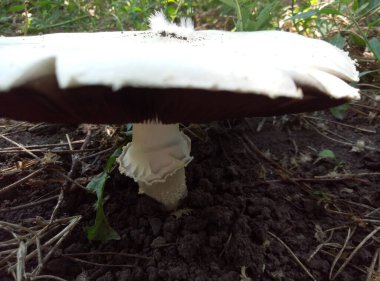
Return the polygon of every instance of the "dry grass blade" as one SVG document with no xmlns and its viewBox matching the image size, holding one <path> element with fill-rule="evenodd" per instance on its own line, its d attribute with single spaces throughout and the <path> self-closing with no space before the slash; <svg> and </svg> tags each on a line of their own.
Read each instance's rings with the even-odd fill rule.
<svg viewBox="0 0 380 281">
<path fill-rule="evenodd" d="M 44 168 L 42 168 L 33 172 L 27 176 L 7 186 L 0 189 L 0 195 L 5 194 L 7 192 L 8 192 L 15 187 L 16 187 L 24 182 L 38 174 L 44 170 Z"/>
<path fill-rule="evenodd" d="M 355 232 L 356 229 L 355 228 L 352 232 L 350 227 L 348 227 L 348 230 L 346 238 L 344 243 L 342 247 L 334 259 L 334 260 L 331 267 L 329 275 L 329 279 L 332 280 L 333 271 L 335 267 L 336 264 L 342 255 L 347 246 L 349 241 L 352 237 Z"/>
<path fill-rule="evenodd" d="M 3 132 L 2 130 L 2 135 L 5 135 L 10 133 L 14 130 L 25 125 L 26 127 L 30 125 L 27 124 L 27 122 L 17 122 L 15 125 L 11 126 L 5 126 L 6 129 Z"/>
<path fill-rule="evenodd" d="M 361 83 L 359 83 L 358 86 L 362 86 L 371 87 L 377 89 L 379 89 L 380 91 L 380 86 L 377 86 L 373 84 Z"/>
<path fill-rule="evenodd" d="M 236 136 L 243 144 L 249 153 L 253 154 L 253 152 L 257 153 L 261 158 L 268 162 L 279 171 L 279 175 L 285 180 L 289 180 L 289 175 L 291 175 L 290 171 L 286 170 L 286 169 L 276 162 L 267 157 L 264 153 L 260 151 L 257 147 L 248 137 L 244 137 L 244 139 L 238 136 Z"/>
<path fill-rule="evenodd" d="M 361 104 L 357 103 L 353 103 L 352 105 L 356 107 L 358 107 L 364 109 L 365 109 L 379 113 L 380 112 L 380 108 L 375 107 Z"/>
<path fill-rule="evenodd" d="M 377 281 L 380 277 L 380 249 L 378 249 L 372 260 L 371 264 L 368 270 L 368 274 L 367 276 L 366 281 Z M 377 259 L 379 264 L 377 269 L 375 272 L 375 267 Z"/>
<path fill-rule="evenodd" d="M 12 234 L 16 238 L 0 243 L 0 245 L 8 245 L 12 246 L 14 241 L 19 241 L 22 237 L 26 242 L 27 247 L 34 244 L 34 238 L 37 232 L 41 229 L 41 225 L 29 228 L 14 224 L 10 224 L 5 222 L 0 222 L 0 229 L 6 230 Z M 12 263 L 15 258 L 18 248 L 19 243 L 17 242 L 14 248 L 10 249 L 0 252 L 1 256 L 7 255 L 0 260 L 0 270 L 6 270 Z M 45 231 L 41 236 L 42 237 L 48 234 L 56 229 L 56 227 L 51 227 L 49 231 Z"/>
<path fill-rule="evenodd" d="M 107 267 L 124 267 L 131 268 L 135 267 L 135 265 L 125 264 L 107 264 L 92 262 L 85 260 L 65 255 L 61 255 L 64 257 L 71 260 L 81 263 L 98 266 Z"/>
<path fill-rule="evenodd" d="M 67 281 L 68 280 L 55 276 L 51 275 L 38 275 L 40 276 L 32 277 L 30 279 L 31 281 L 36 280 L 41 280 L 45 279 L 50 280 Z"/>
<path fill-rule="evenodd" d="M 0 229 L 3 229 L 9 232 L 13 233 L 15 229 L 16 230 L 21 232 L 32 233 L 35 231 L 33 228 L 31 228 L 25 227 L 21 225 L 10 223 L 4 221 L 0 221 Z M 2 243 L 1 241 L 0 246 Z"/>
<path fill-rule="evenodd" d="M 304 271 L 312 280 L 317 281 L 315 278 L 306 267 L 299 259 L 290 248 L 290 247 L 285 244 L 279 237 L 274 234 L 270 232 L 268 232 L 268 233 L 284 246 L 295 260 L 301 267 Z"/>
<path fill-rule="evenodd" d="M 42 267 L 43 262 L 42 260 L 42 256 L 41 245 L 40 240 L 38 236 L 36 236 L 36 243 L 37 255 L 38 263 L 38 267 Z"/>
<path fill-rule="evenodd" d="M 61 205 L 64 199 L 64 192 L 73 178 L 75 174 L 80 161 L 79 155 L 77 154 L 73 154 L 71 155 L 72 161 L 71 166 L 67 176 L 66 181 L 61 187 L 60 193 L 58 199 L 56 206 L 55 206 L 50 218 L 50 223 L 53 222 L 57 212 Z M 89 128 L 87 131 L 86 137 L 80 149 L 81 150 L 85 149 L 89 143 L 91 138 L 92 132 Z M 70 150 L 74 150 L 73 149 L 72 143 L 68 134 L 66 134 L 66 136 Z M 71 180 L 67 180 L 68 177 Z"/>
<path fill-rule="evenodd" d="M 61 204 L 64 198 L 64 190 L 61 186 L 60 194 L 59 192 L 57 203 L 54 208 L 50 218 L 50 224 L 52 223 Z"/>
<path fill-rule="evenodd" d="M 30 169 L 40 163 L 39 160 L 35 160 L 35 159 L 28 160 L 24 159 L 23 161 L 19 161 L 22 163 L 16 163 L 16 165 L 12 165 L 11 167 L 4 168 L 0 170 L 1 177 L 2 176 L 7 176 L 22 172 L 28 169 Z"/>
<path fill-rule="evenodd" d="M 10 139 L 2 134 L 0 134 L 0 137 L 9 142 L 15 145 L 33 157 L 38 160 L 41 160 L 40 157 L 39 157 L 33 153 L 28 149 L 26 148 L 22 145 Z"/>
<path fill-rule="evenodd" d="M 308 119 L 309 119 L 322 121 L 332 123 L 338 125 L 347 127 L 352 128 L 356 130 L 357 130 L 368 133 L 377 133 L 376 130 L 372 130 L 355 126 L 347 124 L 340 122 L 335 121 L 322 118 L 311 116 L 306 115 L 302 117 Z"/>
<path fill-rule="evenodd" d="M 50 148 L 54 148 L 59 147 L 66 146 L 69 144 L 67 143 L 56 143 L 54 144 L 50 144 L 36 145 L 32 145 L 24 146 L 24 148 L 33 150 L 34 149 L 41 149 L 46 148 L 46 149 Z M 10 147 L 2 148 L 1 151 L 6 151 L 11 150 L 9 151 L 16 150 L 22 150 L 21 148 L 17 146 L 12 146 L 14 147 Z M 75 141 L 72 141 L 72 144 L 81 144 L 85 141 L 83 140 L 79 140 Z"/>
<path fill-rule="evenodd" d="M 366 242 L 370 239 L 379 231 L 380 231 L 380 226 L 379 226 L 376 228 L 361 241 L 357 246 L 351 253 L 347 259 L 346 259 L 342 265 L 331 279 L 332 280 L 334 280 L 341 272 L 355 255 L 363 246 Z"/>
<path fill-rule="evenodd" d="M 35 276 L 38 276 L 43 267 L 44 263 L 48 261 L 50 257 L 60 245 L 67 236 L 76 225 L 79 221 L 80 219 L 79 217 L 75 217 L 74 219 L 70 221 L 69 225 L 54 237 L 44 244 L 47 245 L 52 245 L 57 239 L 55 238 L 59 237 L 58 241 L 54 244 L 54 246 L 50 248 L 49 252 L 45 255 L 45 257 L 41 259 L 39 264 L 33 272 L 32 274 Z M 39 254 L 41 253 L 41 249 L 37 247 L 37 253 Z M 53 241 L 52 243 L 50 242 Z"/>
<path fill-rule="evenodd" d="M 316 254 L 324 247 L 329 247 L 336 248 L 341 247 L 341 245 L 337 243 L 332 243 L 324 242 L 326 243 L 319 244 L 309 257 L 307 260 L 309 262 L 313 259 Z"/>
<path fill-rule="evenodd" d="M 304 119 L 305 123 L 307 124 L 320 135 L 324 137 L 325 138 L 337 143 L 350 147 L 354 147 L 355 145 L 356 144 L 345 141 L 341 141 L 332 137 L 328 136 L 327 134 L 323 133 L 319 130 L 318 126 L 316 125 L 312 122 L 308 120 Z M 363 148 L 367 149 L 367 150 L 380 152 L 380 149 L 378 149 L 374 147 L 364 146 Z M 330 130 L 329 132 L 331 132 Z"/>
<path fill-rule="evenodd" d="M 49 170 L 53 171 L 58 174 L 62 177 L 67 181 L 72 183 L 73 184 L 77 186 L 83 190 L 88 193 L 92 194 L 94 193 L 87 188 L 74 180 L 60 171 L 56 169 L 52 168 L 51 170 L 49 167 Z"/>
<path fill-rule="evenodd" d="M 95 148 L 93 149 L 74 150 L 57 150 L 39 149 L 30 149 L 29 152 L 47 153 L 64 154 L 70 154 L 79 153 L 92 152 L 98 150 Z M 22 152 L 22 150 L 18 150 L 16 149 L 14 150 L 8 150 L 0 151 L 0 154 L 17 154 L 21 152 Z"/>
<path fill-rule="evenodd" d="M 121 256 L 129 258 L 143 259 L 148 260 L 152 259 L 152 258 L 135 254 L 124 253 L 118 252 L 89 252 L 87 253 L 79 253 L 65 254 L 64 256 L 68 257 L 83 256 L 90 256 L 97 255 L 95 256 L 102 255 L 108 255 L 117 256 Z"/>
<path fill-rule="evenodd" d="M 27 250 L 26 245 L 24 241 L 20 241 L 18 250 L 17 251 L 17 266 L 16 273 L 17 281 L 23 281 L 25 277 L 25 266 L 26 256 Z"/>
<path fill-rule="evenodd" d="M 116 147 L 112 147 L 105 149 L 101 151 L 88 155 L 84 156 L 80 158 L 80 161 L 84 161 L 83 160 L 91 158 L 97 156 L 101 155 L 108 152 L 112 151 L 116 149 Z"/>
<path fill-rule="evenodd" d="M 380 176 L 380 172 L 374 172 L 370 173 L 366 173 L 346 174 L 336 174 L 332 176 L 331 175 L 317 176 L 313 177 L 316 179 L 322 179 L 320 180 L 327 179 L 334 179 L 338 180 L 349 179 L 354 179 L 358 177 L 378 176 Z"/>
<path fill-rule="evenodd" d="M 20 205 L 13 207 L 6 208 L 2 209 L 0 209 L 0 213 L 3 212 L 14 211 L 23 209 L 27 208 L 41 204 L 54 200 L 58 198 L 58 195 L 56 195 L 51 197 L 43 199 L 33 202 L 28 203 L 26 204 Z"/>
<path fill-rule="evenodd" d="M 1 252 L 2 259 L 0 261 L 0 271 L 17 272 L 16 276 L 22 278 L 18 280 L 25 280 L 26 276 L 29 280 L 44 279 L 39 277 L 39 273 L 48 260 L 64 240 L 71 232 L 78 223 L 81 218 L 80 216 L 75 216 L 73 217 L 58 219 L 51 223 L 49 220 L 45 220 L 41 218 L 34 219 L 35 225 L 31 227 L 24 226 L 0 221 L 0 228 L 11 233 L 15 238 L 0 243 L 0 248 L 3 247 L 11 248 Z M 26 264 L 35 258 L 38 265 L 32 273 L 25 272 Z M 36 248 L 28 254 L 26 250 L 30 248 Z M 14 241 L 23 241 L 16 244 Z M 45 238 L 49 236 L 49 240 Z"/>
<path fill-rule="evenodd" d="M 68 144 L 70 150 L 73 150 L 73 148 L 71 140 L 68 134 L 66 134 L 66 137 Z"/>
<path fill-rule="evenodd" d="M 348 263 L 347 267 L 348 266 L 356 270 L 361 273 L 366 274 L 367 274 L 367 271 L 364 269 L 356 265 L 349 263 Z M 320 252 L 324 254 L 333 258 L 337 255 L 331 253 L 327 251 L 322 249 Z"/>
<path fill-rule="evenodd" d="M 374 214 L 378 213 L 380 216 L 380 207 L 378 208 L 373 210 L 366 214 L 365 217 L 368 217 L 373 215 Z"/>
</svg>

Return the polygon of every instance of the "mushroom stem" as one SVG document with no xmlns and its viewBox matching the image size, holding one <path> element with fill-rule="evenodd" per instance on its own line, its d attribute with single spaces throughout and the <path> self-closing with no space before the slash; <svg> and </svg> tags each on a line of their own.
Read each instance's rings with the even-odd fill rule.
<svg viewBox="0 0 380 281">
<path fill-rule="evenodd" d="M 187 195 L 187 191 L 184 167 L 193 159 L 190 157 L 191 143 L 189 138 L 179 130 L 179 124 L 173 124 L 167 125 L 156 123 L 150 123 L 146 124 L 134 124 L 133 129 L 132 142 L 126 145 L 118 159 L 120 172 L 133 178 L 139 185 L 139 193 L 147 195 L 164 204 L 167 209 L 175 209 L 178 205 L 179 201 Z"/>
<path fill-rule="evenodd" d="M 138 182 L 140 194 L 145 194 L 150 197 L 163 204 L 167 210 L 173 210 L 177 208 L 180 200 L 187 196 L 187 188 L 186 183 L 185 168 L 181 168 L 173 173 L 173 174 L 168 176 L 165 180 L 165 182 L 156 182 L 150 185 L 145 183 L 142 181 Z"/>
</svg>

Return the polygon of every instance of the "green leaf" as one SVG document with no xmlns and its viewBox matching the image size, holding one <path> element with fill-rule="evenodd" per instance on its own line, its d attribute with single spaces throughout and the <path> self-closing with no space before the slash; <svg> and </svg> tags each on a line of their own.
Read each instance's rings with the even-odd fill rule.
<svg viewBox="0 0 380 281">
<path fill-rule="evenodd" d="M 380 41 L 379 39 L 374 37 L 368 41 L 369 45 L 369 47 L 378 61 L 380 62 Z"/>
<path fill-rule="evenodd" d="M 344 47 L 346 43 L 346 39 L 338 33 L 339 34 L 337 34 L 329 40 L 330 43 L 341 49 L 343 49 L 343 47 Z"/>
<path fill-rule="evenodd" d="M 8 10 L 8 12 L 12 13 L 16 13 L 19 12 L 24 11 L 25 7 L 25 5 L 13 5 L 15 6 L 11 6 Z"/>
<path fill-rule="evenodd" d="M 369 30 L 370 29 L 380 24 L 380 17 L 370 23 L 368 25 Z"/>
<path fill-rule="evenodd" d="M 122 148 L 117 148 L 109 158 L 107 161 L 104 171 L 108 173 L 110 173 L 112 169 L 115 164 L 117 157 L 119 157 L 122 151 Z"/>
<path fill-rule="evenodd" d="M 320 11 L 321 10 L 315 9 L 314 10 L 310 10 L 306 12 L 299 13 L 287 19 L 288 20 L 304 19 L 308 19 L 312 17 L 313 16 L 317 15 Z"/>
<path fill-rule="evenodd" d="M 303 20 L 312 18 L 314 16 L 322 14 L 333 15 L 337 15 L 341 14 L 339 11 L 339 10 L 333 8 L 327 7 L 326 8 L 320 9 L 314 9 L 304 12 L 298 13 L 287 19 L 288 20 L 292 20 L 303 19 Z"/>
<path fill-rule="evenodd" d="M 324 149 L 319 152 L 318 157 L 321 159 L 325 159 L 327 158 L 332 159 L 336 159 L 336 157 L 333 151 L 332 151 L 328 149 Z"/>
<path fill-rule="evenodd" d="M 52 6 L 55 7 L 52 5 L 52 1 L 44 0 L 40 0 L 42 1 L 38 1 L 33 4 L 33 6 L 40 7 L 46 7 L 48 9 L 52 7 Z"/>
<path fill-rule="evenodd" d="M 93 178 L 87 186 L 87 188 L 95 192 L 96 192 L 98 198 L 97 200 L 96 207 L 97 211 L 96 215 L 95 224 L 89 227 L 85 228 L 86 233 L 89 240 L 116 240 L 120 238 L 116 231 L 110 226 L 106 217 L 104 213 L 103 204 L 103 194 L 106 181 L 108 178 L 108 173 L 105 171 L 98 175 Z"/>
<path fill-rule="evenodd" d="M 369 5 L 369 3 L 364 3 L 363 5 L 359 6 L 357 10 L 354 12 L 358 15 L 365 10 L 366 10 Z"/>
<path fill-rule="evenodd" d="M 171 20 L 174 20 L 177 16 L 177 12 L 175 7 L 171 6 L 167 6 L 166 11 L 166 13 Z"/>
<path fill-rule="evenodd" d="M 280 2 L 276 1 L 274 2 L 266 5 L 258 14 L 255 21 L 249 24 L 247 29 L 245 30 L 254 31 L 260 30 L 266 28 L 272 19 L 273 17 L 272 13 L 279 3 Z"/>
<path fill-rule="evenodd" d="M 11 16 L 7 16 L 5 17 L 0 17 L 0 23 L 4 23 L 8 21 L 11 21 L 12 19 L 12 17 Z"/>
<path fill-rule="evenodd" d="M 119 240 L 120 238 L 119 234 L 111 227 L 104 213 L 103 204 L 102 200 L 99 202 L 99 199 L 98 202 L 99 203 L 101 203 L 101 206 L 98 204 L 96 216 L 95 224 L 89 227 L 85 228 L 85 230 L 87 234 L 87 239 L 91 241 L 95 240 L 99 241 L 114 240 Z"/>
<path fill-rule="evenodd" d="M 97 194 L 98 200 L 103 197 L 103 192 L 106 181 L 108 178 L 108 173 L 104 171 L 104 172 L 101 173 L 92 178 L 92 180 L 88 183 L 86 187 L 90 190 L 95 192 Z"/>
<path fill-rule="evenodd" d="M 235 2 L 232 0 L 220 0 L 220 2 L 221 2 L 228 6 L 232 8 L 235 8 Z"/>
<path fill-rule="evenodd" d="M 328 7 L 326 8 L 324 8 L 320 10 L 319 14 L 335 15 L 341 15 L 341 12 L 338 10 L 334 8 Z"/>
<path fill-rule="evenodd" d="M 346 112 L 349 108 L 349 104 L 345 103 L 347 104 L 338 105 L 340 106 L 334 107 L 329 109 L 331 113 L 335 118 L 339 120 L 343 120 L 344 116 Z"/>
<path fill-rule="evenodd" d="M 350 34 L 350 38 L 355 45 L 359 47 L 365 47 L 366 45 L 366 41 L 362 38 L 364 37 L 359 36 L 358 34 L 352 33 Z"/>
<path fill-rule="evenodd" d="M 86 186 L 89 190 L 93 191 L 97 194 L 96 211 L 97 209 L 96 215 L 95 222 L 92 226 L 85 228 L 86 233 L 89 240 L 102 240 L 100 241 L 109 240 L 117 240 L 121 238 L 116 231 L 111 227 L 105 215 L 103 207 L 103 195 L 106 182 L 109 177 L 109 174 L 114 166 L 117 158 L 121 153 L 121 148 L 117 148 L 113 153 L 108 159 L 103 172 L 95 176 Z"/>
</svg>

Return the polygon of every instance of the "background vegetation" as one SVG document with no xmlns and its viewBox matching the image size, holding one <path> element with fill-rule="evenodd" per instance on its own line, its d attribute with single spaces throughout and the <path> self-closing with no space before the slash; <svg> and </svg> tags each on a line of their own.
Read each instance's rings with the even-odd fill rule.
<svg viewBox="0 0 380 281">
<path fill-rule="evenodd" d="M 290 0 L 266 0 L 262 1 L 242 0 L 100 0 L 55 0 L 51 1 L 43 0 L 1 0 L 0 5 L 0 35 L 8 36 L 60 32 L 127 30 L 143 30 L 148 28 L 148 17 L 154 10 L 163 10 L 173 22 L 181 16 L 191 16 L 199 29 L 210 28 L 215 28 L 231 30 L 246 30 L 279 29 L 293 31 L 306 35 L 325 39 L 342 48 L 348 44 L 357 47 L 362 51 L 366 48 L 370 51 L 375 60 L 380 61 L 380 0 L 346 0 L 332 1 L 304 0 L 300 1 Z"/>
</svg>

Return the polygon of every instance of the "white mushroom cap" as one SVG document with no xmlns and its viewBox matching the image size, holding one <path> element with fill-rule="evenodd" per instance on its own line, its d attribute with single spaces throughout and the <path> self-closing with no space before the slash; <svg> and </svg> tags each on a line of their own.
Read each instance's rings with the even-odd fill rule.
<svg viewBox="0 0 380 281">
<path fill-rule="evenodd" d="M 102 119 L 85 115 L 78 105 L 76 110 L 73 105 L 75 98 L 80 98 L 76 89 L 86 88 L 86 99 L 92 98 L 97 109 L 99 103 L 113 112 L 112 108 L 119 109 L 117 104 L 122 100 L 127 103 L 131 98 L 135 107 L 140 96 L 142 106 L 146 107 L 147 96 L 157 95 L 159 100 L 166 100 L 174 97 L 172 102 L 165 101 L 167 107 L 181 107 L 178 103 L 181 95 L 197 92 L 198 104 L 202 98 L 211 102 L 204 107 L 218 106 L 229 113 L 213 115 L 209 112 L 205 118 L 195 118 L 194 122 L 207 121 L 238 116 L 267 115 L 288 113 L 286 107 L 290 103 L 289 112 L 319 109 L 340 103 L 339 99 L 359 99 L 358 90 L 348 85 L 345 81 L 358 81 L 358 73 L 353 62 L 346 53 L 326 42 L 280 31 L 238 32 L 212 31 L 194 31 L 189 21 L 184 21 L 183 26 L 170 25 L 160 13 L 151 19 L 153 30 L 140 32 L 66 33 L 27 37 L 0 38 L 0 109 L 12 106 L 20 95 L 24 98 L 29 88 L 33 95 L 37 95 L 45 100 L 41 110 L 49 103 L 56 115 L 62 110 L 71 117 L 62 119 L 74 122 L 121 122 L 129 121 L 133 115 L 125 114 L 123 118 L 119 117 L 112 118 L 110 113 Z M 143 121 L 147 118 L 160 120 L 164 122 L 191 121 L 190 115 L 167 118 L 160 108 L 153 108 L 153 113 L 132 118 L 135 121 Z M 57 121 L 58 117 L 50 119 L 50 115 L 42 116 L 22 116 L 9 110 L 2 111 L 6 116 L 18 119 Z M 269 107 L 268 111 L 242 108 L 245 103 L 257 104 L 264 101 Z M 117 92 L 118 99 L 105 101 L 112 92 Z M 225 100 L 229 105 L 219 105 L 217 100 Z M 233 94 L 224 99 L 220 93 Z M 305 100 L 314 99 L 306 107 Z M 298 108 L 295 100 L 303 100 Z M 244 99 L 235 104 L 234 99 Z M 127 112 L 135 109 L 125 108 Z M 237 106 L 230 110 L 228 106 Z M 273 107 L 269 99 L 273 99 Z M 75 97 L 70 94 L 75 92 Z"/>
</svg>

